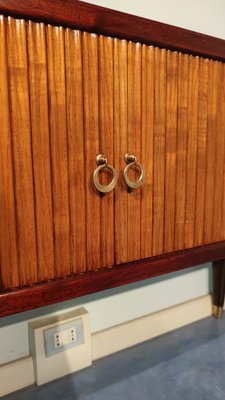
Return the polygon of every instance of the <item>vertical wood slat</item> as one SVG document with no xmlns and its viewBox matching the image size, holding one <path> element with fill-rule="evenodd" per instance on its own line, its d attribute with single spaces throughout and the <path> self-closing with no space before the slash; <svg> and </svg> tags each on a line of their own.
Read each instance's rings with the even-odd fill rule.
<svg viewBox="0 0 225 400">
<path fill-rule="evenodd" d="M 141 195 L 141 258 L 150 257 L 152 256 L 152 219 L 153 197 L 153 157 L 154 113 L 154 53 L 155 51 L 153 46 L 149 46 L 143 45 L 142 52 L 142 133 L 141 164 L 145 167 L 146 173 L 145 183 L 142 188 Z"/>
<path fill-rule="evenodd" d="M 15 192 L 17 219 L 17 235 L 20 270 L 20 284 L 23 285 L 32 283 L 37 281 L 37 265 L 36 242 L 34 204 L 34 197 L 33 182 L 31 140 L 30 110 L 29 103 L 28 69 L 26 25 L 24 20 L 15 20 L 9 16 L 7 27 L 7 42 L 9 83 L 10 105 L 10 111 L 13 148 L 13 154 L 15 181 Z"/>
<path fill-rule="evenodd" d="M 46 41 L 45 32 L 45 25 L 29 22 L 27 27 L 28 41 L 29 80 L 30 94 L 32 144 L 34 177 L 35 205 L 36 216 L 38 263 L 38 281 L 42 281 L 54 278 L 54 261 L 53 238 L 53 225 L 51 181 L 50 149 L 49 136 L 48 99 L 47 76 Z"/>
<path fill-rule="evenodd" d="M 82 44 L 82 32 L 66 29 L 65 34 L 65 47 L 66 61 L 65 65 L 66 71 L 66 92 L 68 140 L 69 158 L 69 185 L 70 207 L 70 211 L 71 229 L 70 233 L 71 245 L 71 272 L 75 273 L 85 271 L 86 267 L 86 235 L 85 196 L 85 186 L 84 149 L 83 126 L 83 99 Z"/>
<path fill-rule="evenodd" d="M 166 50 L 160 50 L 159 48 L 155 48 L 155 97 L 154 142 L 154 169 L 153 200 L 153 256 L 163 254 L 163 249 L 164 245 L 163 241 L 164 229 L 164 201 L 165 169 L 165 140 L 166 118 L 166 58 L 167 54 Z"/>
<path fill-rule="evenodd" d="M 223 218 L 222 211 L 223 213 L 223 194 L 224 190 L 223 179 L 224 170 L 225 140 L 225 123 L 224 119 L 225 113 L 224 82 L 225 77 L 224 72 L 224 66 L 220 61 L 218 64 L 218 89 L 216 101 L 217 103 L 216 126 L 216 130 L 214 133 L 214 140 L 216 144 L 215 162 L 214 171 L 214 184 L 213 215 L 212 238 L 212 242 L 216 242 L 220 240 L 225 236 L 225 225 L 222 224 Z"/>
<path fill-rule="evenodd" d="M 225 223 L 225 190 L 224 190 L 223 190 L 222 201 L 222 206 L 221 213 L 222 211 L 221 221 L 220 240 L 224 240 L 225 236 L 225 229 L 224 231 Z M 222 75 L 223 83 L 222 85 L 221 112 L 222 119 L 225 113 L 225 65 L 223 62 L 222 65 Z M 225 185 L 225 158 L 224 156 L 223 163 L 223 183 L 222 185 L 223 189 L 224 189 Z M 223 132 L 220 133 L 225 135 L 225 131 L 224 120 L 223 121 Z M 225 150 L 224 153 L 225 155 Z"/>
<path fill-rule="evenodd" d="M 98 37 L 97 35 L 84 32 L 82 37 L 83 41 L 83 80 L 84 102 L 84 117 L 85 167 L 85 180 L 86 202 L 86 228 L 87 270 L 93 270 L 98 269 L 101 263 L 100 258 L 100 198 L 98 194 L 91 183 L 92 175 L 97 166 L 96 163 L 96 157 L 99 153 L 99 114 L 98 110 L 99 106 L 98 89 Z"/>
<path fill-rule="evenodd" d="M 189 63 L 188 99 L 188 129 L 186 173 L 186 190 L 185 201 L 186 205 L 185 210 L 185 227 L 184 248 L 189 248 L 193 247 L 194 243 L 195 216 L 196 186 L 196 171 L 197 157 L 196 159 L 197 151 L 197 140 L 198 118 L 198 93 L 199 71 L 199 58 L 190 56 Z"/>
<path fill-rule="evenodd" d="M 7 55 L 6 50 L 6 18 L 0 15 L 0 69 L 1 73 L 0 88 L 0 125 L 1 129 L 0 140 L 0 270 L 0 287 L 5 289 L 7 288 L 19 286 L 18 260 L 17 247 L 16 221 L 15 210 L 14 186 L 13 167 L 12 144 L 11 146 L 12 137 L 11 139 L 10 115 L 8 91 Z"/>
<path fill-rule="evenodd" d="M 127 261 L 128 252 L 127 231 L 127 215 L 128 209 L 127 196 L 128 198 L 127 189 L 123 177 L 123 171 L 125 167 L 125 163 L 124 156 L 127 152 L 127 93 L 128 77 L 127 64 L 128 50 L 127 41 L 125 40 L 114 39 L 114 156 L 115 168 L 117 169 L 119 176 L 118 184 L 115 189 L 115 259 L 116 265 Z"/>
<path fill-rule="evenodd" d="M 114 166 L 114 151 L 113 128 L 113 38 L 101 36 L 99 38 L 99 140 L 100 152 L 106 155 L 109 165 Z M 100 207 L 100 231 L 101 235 L 100 239 L 101 245 L 101 267 L 108 267 L 114 265 L 114 190 L 101 198 Z M 106 176 L 107 170 L 102 175 L 102 182 L 105 186 L 112 180 L 112 176 Z"/>
<path fill-rule="evenodd" d="M 214 63 L 211 59 L 209 62 L 209 74 L 208 97 L 208 108 L 207 112 L 208 120 L 207 138 L 206 163 L 206 172 L 205 195 L 205 206 L 204 221 L 205 219 L 204 228 L 204 235 L 203 239 L 205 244 L 210 243 L 212 238 L 213 218 L 213 209 L 214 187 L 215 163 L 216 152 L 216 148 L 217 144 L 215 138 L 217 135 L 217 125 L 218 105 L 217 101 L 218 91 L 218 87 L 221 83 L 218 81 L 219 75 L 219 64 L 216 60 Z"/>
<path fill-rule="evenodd" d="M 48 24 L 47 29 L 48 72 L 49 96 L 49 113 L 51 145 L 52 179 L 53 205 L 54 231 L 55 270 L 55 277 L 65 276 L 70 274 L 70 232 L 69 209 L 68 176 L 68 159 L 66 111 L 66 93 L 65 82 L 64 29 L 61 27 L 53 27 Z"/>
<path fill-rule="evenodd" d="M 127 148 L 128 152 L 136 155 L 138 162 L 141 158 L 141 45 L 130 42 L 128 44 L 128 90 L 127 94 L 128 98 L 128 146 Z M 141 205 L 140 201 L 141 197 L 141 189 L 130 192 L 128 190 L 128 195 L 127 199 L 128 203 L 127 226 L 128 234 L 128 261 L 136 260 L 140 258 L 140 209 Z M 137 180 L 140 173 L 140 171 L 130 169 L 129 176 L 131 180 Z"/>
<path fill-rule="evenodd" d="M 203 241 L 204 219 L 204 215 L 205 201 L 208 201 L 205 198 L 205 189 L 206 167 L 206 154 L 207 132 L 207 114 L 208 92 L 208 75 L 209 59 L 200 59 L 199 72 L 199 83 L 198 106 L 198 123 L 197 142 L 197 163 L 196 186 L 196 203 L 195 220 L 194 243 L 195 246 L 202 245 Z"/>
<path fill-rule="evenodd" d="M 178 53 L 169 51 L 167 53 L 167 98 L 166 103 L 167 107 L 166 116 L 166 139 L 165 162 L 166 163 L 165 170 L 165 211 L 164 242 L 164 252 L 167 253 L 174 251 L 175 209 L 176 169 L 177 147 L 177 88 L 178 66 Z"/>
<path fill-rule="evenodd" d="M 176 183 L 175 228 L 175 250 L 179 250 L 183 249 L 184 243 L 184 233 L 185 211 L 185 198 L 186 176 L 186 152 L 187 148 L 188 128 L 187 122 L 188 104 L 188 85 L 189 63 L 189 56 L 179 53 L 178 79 L 177 118 L 177 150 L 176 173 Z"/>
</svg>

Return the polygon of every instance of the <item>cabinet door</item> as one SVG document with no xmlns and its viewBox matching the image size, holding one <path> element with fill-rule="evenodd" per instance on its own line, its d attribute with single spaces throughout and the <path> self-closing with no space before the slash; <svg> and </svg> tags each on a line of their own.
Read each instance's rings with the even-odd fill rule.
<svg viewBox="0 0 225 400">
<path fill-rule="evenodd" d="M 113 39 L 69 29 L 11 18 L 0 17 L 0 64 L 2 76 L 0 83 L 1 102 L 0 113 L 1 130 L 0 145 L 0 191 L 1 195 L 0 218 L 1 288 L 7 288 L 26 285 L 114 265 L 114 192 L 101 198 L 92 185 L 92 176 L 96 166 L 96 157 L 101 151 L 106 154 L 110 164 L 114 165 L 113 128 Z M 103 172 L 102 182 L 107 183 L 110 177 Z"/>
<path fill-rule="evenodd" d="M 224 208 L 225 204 L 224 189 L 224 152 L 225 126 L 223 118 L 225 103 L 224 63 L 158 48 L 114 39 L 114 105 L 115 164 L 121 175 L 121 180 L 115 192 L 115 216 L 116 260 L 117 264 L 191 248 L 225 240 Z M 122 172 L 126 165 L 124 155 L 128 152 L 135 154 L 146 171 L 146 180 L 141 188 L 132 192 L 127 191 Z M 129 177 L 134 180 L 138 178 L 138 174 L 134 169 Z"/>
</svg>

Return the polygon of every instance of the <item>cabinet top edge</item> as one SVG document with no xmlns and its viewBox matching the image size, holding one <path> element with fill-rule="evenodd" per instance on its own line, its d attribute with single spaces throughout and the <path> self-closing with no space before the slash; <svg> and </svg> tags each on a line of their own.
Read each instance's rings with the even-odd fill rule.
<svg viewBox="0 0 225 400">
<path fill-rule="evenodd" d="M 107 8 L 94 5 L 76 0 L 25 0 L 18 2 L 18 0 L 0 0 L 0 14 L 20 18 L 29 19 L 38 22 L 43 22 L 86 31 L 110 36 L 156 46 L 169 49 L 218 60 L 225 61 L 225 40 L 204 34 L 182 28 L 136 16 Z"/>
</svg>

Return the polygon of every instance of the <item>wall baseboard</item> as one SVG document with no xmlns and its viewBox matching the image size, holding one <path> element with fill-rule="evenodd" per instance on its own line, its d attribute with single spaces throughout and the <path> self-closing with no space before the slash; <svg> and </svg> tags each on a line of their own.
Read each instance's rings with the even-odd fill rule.
<svg viewBox="0 0 225 400">
<path fill-rule="evenodd" d="M 152 314 L 128 322 L 94 334 L 92 337 L 92 361 L 109 355 L 140 343 L 171 331 L 212 315 L 212 305 L 211 296 L 208 295 Z"/>
<path fill-rule="evenodd" d="M 35 383 L 34 380 L 34 374 L 33 361 L 31 357 L 26 357 L 0 366 L 0 397 L 5 395 L 16 391 L 22 389 Z"/>
<path fill-rule="evenodd" d="M 92 360 L 96 360 L 158 336 L 169 332 L 212 315 L 212 310 L 211 295 L 206 296 L 175 306 L 171 308 L 154 313 L 125 323 L 96 333 L 92 334 Z M 35 383 L 32 357 L 28 357 L 0 366 L 0 397 L 31 385 Z"/>
</svg>

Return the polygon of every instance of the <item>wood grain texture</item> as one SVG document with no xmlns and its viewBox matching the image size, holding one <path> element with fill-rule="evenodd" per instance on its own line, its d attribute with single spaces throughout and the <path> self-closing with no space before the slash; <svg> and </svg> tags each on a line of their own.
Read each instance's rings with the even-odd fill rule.
<svg viewBox="0 0 225 400">
<path fill-rule="evenodd" d="M 119 176 L 119 181 L 117 186 L 115 189 L 115 221 L 119 221 L 115 225 L 115 262 L 117 265 L 127 261 L 128 253 L 128 236 L 127 229 L 128 207 L 127 197 L 128 198 L 127 188 L 123 178 L 123 171 L 125 167 L 125 163 L 124 156 L 127 152 L 127 127 L 128 119 L 127 115 L 128 99 L 127 100 L 128 76 L 127 60 L 128 58 L 128 48 L 127 41 L 121 41 L 117 39 L 114 39 L 114 154 L 115 168 L 117 169 Z"/>
<path fill-rule="evenodd" d="M 199 75 L 199 58 L 190 56 L 189 61 L 189 70 L 188 93 L 188 113 L 187 117 L 188 131 L 186 165 L 186 174 L 185 215 L 184 247 L 185 248 L 189 248 L 193 247 L 194 243 L 195 215 L 196 189 L 196 166 L 197 144 L 198 115 L 198 97 Z"/>
<path fill-rule="evenodd" d="M 176 197 L 175 220 L 175 250 L 181 250 L 184 246 L 184 236 L 185 214 L 185 205 L 186 199 L 185 195 L 186 181 L 186 165 L 187 151 L 188 129 L 188 121 L 187 117 L 188 113 L 188 86 L 189 64 L 189 56 L 179 53 L 178 81 L 177 126 L 177 150 L 176 173 Z"/>
<path fill-rule="evenodd" d="M 222 208 L 221 210 L 222 214 L 221 219 L 221 237 L 224 237 L 225 233 L 225 228 L 224 230 L 225 224 L 225 191 L 223 190 L 222 204 Z M 222 88 L 223 86 L 222 97 L 223 105 L 221 104 L 222 109 L 221 112 L 225 113 L 224 109 L 225 105 L 225 85 L 223 82 Z M 223 189 L 225 186 L 225 160 L 224 158 L 223 165 Z M 225 78 L 225 65 L 223 62 L 222 67 L 222 73 Z M 221 117 L 223 116 L 222 114 Z"/>
<path fill-rule="evenodd" d="M 153 256 L 163 254 L 164 242 L 163 244 L 164 230 L 164 224 L 165 188 L 165 141 L 166 119 L 166 55 L 167 57 L 166 50 L 161 50 L 158 48 L 155 49 L 155 103 L 154 126 L 154 156 L 153 179 L 154 179 L 153 200 Z"/>
<path fill-rule="evenodd" d="M 220 84 L 218 80 L 219 76 L 219 63 L 210 60 L 209 65 L 209 77 L 208 94 L 207 127 L 207 134 L 206 173 L 205 196 L 204 233 L 204 243 L 210 243 L 212 239 L 213 219 L 213 212 L 214 190 L 214 183 L 216 155 L 216 148 L 217 144 L 215 138 L 217 135 L 217 126 L 218 104 L 217 100 L 218 92 L 218 88 Z"/>
<path fill-rule="evenodd" d="M 20 281 L 21 285 L 29 284 L 37 281 L 37 266 L 36 235 L 34 206 L 33 165 L 31 145 L 30 107 L 29 100 L 28 70 L 26 25 L 24 20 L 15 20 L 8 17 L 7 30 L 7 50 L 8 60 L 7 60 L 9 79 L 10 113 L 13 150 L 13 163 L 15 183 L 16 219 L 17 217 L 17 239 L 19 259 Z"/>
<path fill-rule="evenodd" d="M 152 219 L 153 207 L 153 146 L 154 124 L 154 76 L 155 50 L 153 46 L 149 46 L 143 45 L 142 52 L 142 130 L 141 157 L 140 161 L 146 171 L 145 183 L 142 187 L 141 196 L 141 258 L 150 257 L 152 254 L 152 229 L 153 223 Z"/>
<path fill-rule="evenodd" d="M 54 278 L 54 260 L 53 237 L 53 219 L 51 183 L 51 167 L 49 131 L 48 100 L 47 73 L 46 40 L 44 24 L 37 24 L 29 22 L 27 28 L 28 55 L 29 71 L 29 87 L 30 109 L 32 140 L 32 157 L 34 176 L 35 209 L 36 217 L 37 241 L 37 256 L 38 268 L 37 277 L 38 281 L 42 281 Z"/>
<path fill-rule="evenodd" d="M 224 64 L 220 63 L 218 65 L 218 89 L 216 101 L 217 101 L 216 128 L 214 132 L 214 140 L 216 144 L 215 158 L 214 173 L 214 188 L 213 211 L 212 236 L 212 242 L 216 242 L 220 240 L 224 237 L 225 233 L 225 225 L 223 225 L 223 203 L 224 199 L 223 195 L 224 191 L 223 181 L 224 177 L 225 139 L 225 125 L 224 116 L 225 111 L 224 82 L 225 78 L 224 71 Z"/>
<path fill-rule="evenodd" d="M 6 19 L 2 16 L 0 16 L 0 69 L 1 73 L 0 88 L 0 124 L 1 128 L 0 141 L 0 261 L 0 287 L 5 289 L 7 288 L 19 286 L 18 258 L 17 247 L 17 238 L 16 225 L 14 183 L 13 168 L 12 141 L 11 135 L 10 116 L 8 89 L 7 56 L 6 45 Z"/>
<path fill-rule="evenodd" d="M 203 243 L 204 217 L 205 201 L 208 201 L 205 199 L 206 169 L 206 162 L 207 130 L 207 107 L 208 101 L 209 63 L 209 59 L 200 59 L 199 72 L 199 83 L 198 106 L 198 122 L 197 145 L 197 162 L 196 169 L 197 167 L 196 176 L 196 198 L 195 221 L 194 242 L 195 246 L 201 245 Z"/>
<path fill-rule="evenodd" d="M 99 107 L 98 84 L 98 39 L 97 35 L 84 32 L 82 37 L 83 49 L 83 80 L 84 102 L 84 140 L 85 146 L 84 150 L 85 158 L 85 182 L 86 204 L 86 240 L 87 262 L 87 270 L 95 270 L 99 268 L 101 264 L 100 241 L 100 197 L 98 192 L 94 188 L 92 184 L 92 175 L 97 166 L 96 163 L 96 157 L 99 153 Z"/>
<path fill-rule="evenodd" d="M 218 59 L 225 60 L 225 41 L 221 39 L 162 23 L 143 18 L 79 1 L 75 0 L 40 0 L 24 0 L 21 3 L 16 0 L 0 0 L 0 11 L 6 15 L 10 15 L 34 20 L 34 21 L 51 23 L 54 25 L 62 25 L 67 27 L 79 29 L 111 36 L 157 46 Z"/>
<path fill-rule="evenodd" d="M 63 279 L 54 280 L 50 282 L 16 290 L 10 290 L 0 294 L 0 317 L 6 316 L 35 308 L 52 304 L 108 289 L 155 277 L 191 267 L 215 260 L 221 260 L 225 258 L 225 242 L 215 244 L 184 251 L 153 258 L 149 258 L 141 261 L 140 260 L 122 265 L 111 269 L 104 269 L 97 272 L 90 272 Z"/>
<path fill-rule="evenodd" d="M 177 148 L 177 92 L 178 70 L 178 53 L 167 51 L 167 79 L 166 112 L 166 128 L 165 151 L 165 195 L 164 238 L 164 253 L 168 253 L 174 251 L 175 221 L 175 207 L 176 185 L 176 170 Z"/>
<path fill-rule="evenodd" d="M 127 152 L 136 155 L 138 162 L 141 157 L 141 45 L 130 42 L 128 44 L 128 90 L 127 94 L 128 98 L 128 127 Z M 140 233 L 140 226 L 141 192 L 142 188 L 131 192 L 128 190 L 127 202 L 128 200 L 127 216 L 128 250 L 128 257 L 127 261 L 131 261 L 140 259 L 140 244 L 141 240 Z M 140 175 L 140 171 L 134 168 L 130 168 L 129 177 L 132 181 L 136 181 Z"/>
<path fill-rule="evenodd" d="M 83 73 L 82 50 L 82 33 L 79 31 L 73 31 L 66 28 L 65 37 L 65 53 L 66 59 L 65 63 L 66 83 L 66 103 L 67 119 L 68 141 L 69 184 L 70 214 L 70 246 L 71 256 L 70 260 L 72 273 L 83 272 L 86 268 L 86 223 L 85 200 L 85 189 L 84 142 L 83 131 L 84 133 L 83 112 Z"/>
<path fill-rule="evenodd" d="M 113 38 L 101 36 L 99 38 L 99 143 L 100 153 L 107 155 L 108 163 L 114 167 L 114 152 L 113 117 Z M 100 211 L 100 231 L 101 235 L 100 239 L 101 245 L 101 253 L 100 257 L 101 267 L 112 266 L 114 263 L 114 206 L 114 190 L 101 198 Z M 103 174 L 102 183 L 106 185 L 112 180 L 112 176 L 106 176 L 107 168 Z"/>
<path fill-rule="evenodd" d="M 60 27 L 47 26 L 47 33 L 48 69 L 49 107 L 49 118 L 50 124 L 52 175 L 53 212 L 54 224 L 54 241 L 55 263 L 55 276 L 57 277 L 69 275 L 70 271 L 70 226 L 69 203 L 68 176 L 68 147 L 67 132 L 66 109 L 65 67 L 64 30 Z"/>
<path fill-rule="evenodd" d="M 3 131 L 0 140 L 0 188 L 0 229 L 1 291 L 14 286 L 23 286 L 58 278 L 66 279 L 65 283 L 50 284 L 52 293 L 31 302 L 34 307 L 80 295 L 168 272 L 172 261 L 174 270 L 182 268 L 181 260 L 190 267 L 192 256 L 202 262 L 219 256 L 206 246 L 192 251 L 195 246 L 225 240 L 224 222 L 225 130 L 224 114 L 225 110 L 225 68 L 223 63 L 141 44 L 81 31 L 0 17 L 0 65 L 3 78 L 0 85 L 1 102 L 0 121 Z M 113 165 L 119 174 L 118 184 L 113 192 L 101 197 L 92 185 L 92 176 L 96 166 L 96 157 L 100 152 L 106 154 L 109 164 Z M 139 189 L 129 193 L 122 174 L 126 164 L 124 156 L 128 152 L 133 153 L 146 170 L 146 183 Z M 184 256 L 171 255 L 159 262 L 157 256 L 188 249 Z M 99 179 L 106 184 L 112 179 L 106 169 Z M 112 267 L 112 275 L 107 275 L 105 270 L 95 275 L 93 271 Z M 139 173 L 135 169 L 130 172 L 131 179 L 137 179 Z M 218 255 L 224 254 L 224 245 L 217 245 Z M 39 295 L 49 286 L 45 285 L 35 292 Z M 27 307 L 27 290 L 22 304 Z M 56 288 L 62 291 L 56 301 Z M 135 268 L 130 277 L 128 267 Z M 125 263 L 124 268 L 114 266 Z M 113 282 L 103 282 L 106 277 Z M 66 278 L 75 273 L 75 278 Z"/>
</svg>

